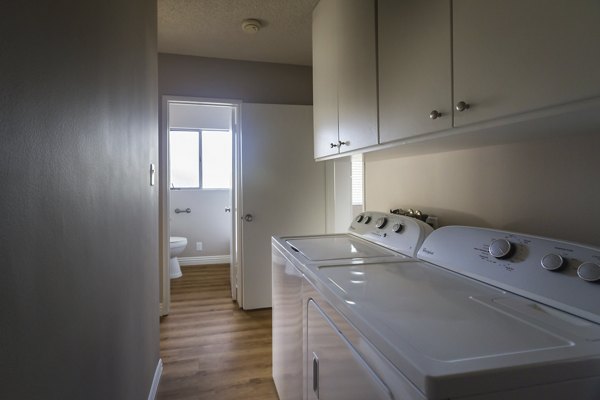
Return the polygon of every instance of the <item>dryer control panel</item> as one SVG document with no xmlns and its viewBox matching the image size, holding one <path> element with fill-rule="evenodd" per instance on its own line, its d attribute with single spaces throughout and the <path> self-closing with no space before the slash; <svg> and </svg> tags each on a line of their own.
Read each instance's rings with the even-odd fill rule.
<svg viewBox="0 0 600 400">
<path fill-rule="evenodd" d="M 352 234 L 381 245 L 395 251 L 414 257 L 426 237 L 433 231 L 432 227 L 422 221 L 405 216 L 380 212 L 368 211 L 360 214 L 353 220 L 348 230 Z"/>
<path fill-rule="evenodd" d="M 600 249 L 576 243 L 555 240 L 547 238 L 510 232 L 471 227 L 449 226 L 438 229 L 426 239 L 418 253 L 418 258 L 458 273 L 540 302 L 598 323 L 600 322 Z"/>
</svg>

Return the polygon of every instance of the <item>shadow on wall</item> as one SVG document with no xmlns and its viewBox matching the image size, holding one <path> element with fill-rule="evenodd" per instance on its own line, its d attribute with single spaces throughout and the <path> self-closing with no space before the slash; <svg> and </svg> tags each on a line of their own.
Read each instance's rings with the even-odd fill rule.
<svg viewBox="0 0 600 400">
<path fill-rule="evenodd" d="M 417 208 L 439 217 L 440 226 L 449 225 L 468 225 L 505 230 L 600 246 L 597 227 L 600 223 L 600 190 L 597 185 L 600 160 L 596 153 L 600 145 L 600 135 L 573 135 L 455 151 L 413 156 L 388 158 L 366 157 L 366 204 L 368 209 L 385 210 L 391 207 Z"/>
</svg>

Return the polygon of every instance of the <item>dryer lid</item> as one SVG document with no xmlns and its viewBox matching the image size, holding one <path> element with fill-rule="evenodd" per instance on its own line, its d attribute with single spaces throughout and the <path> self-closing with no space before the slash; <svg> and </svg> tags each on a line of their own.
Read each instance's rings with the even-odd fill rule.
<svg viewBox="0 0 600 400">
<path fill-rule="evenodd" d="M 350 235 L 344 234 L 336 235 L 306 237 L 286 240 L 286 243 L 292 247 L 310 261 L 314 262 L 341 259 L 368 258 L 397 256 L 402 258 L 402 255 L 393 251 Z"/>
</svg>

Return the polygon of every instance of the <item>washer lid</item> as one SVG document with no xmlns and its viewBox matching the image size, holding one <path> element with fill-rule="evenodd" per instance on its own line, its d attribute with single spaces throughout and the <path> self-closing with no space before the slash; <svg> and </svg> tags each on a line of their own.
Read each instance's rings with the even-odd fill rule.
<svg viewBox="0 0 600 400">
<path fill-rule="evenodd" d="M 329 235 L 289 239 L 285 242 L 300 253 L 308 260 L 314 262 L 341 259 L 366 258 L 400 256 L 402 255 L 378 245 L 370 243 L 366 241 L 350 235 L 344 234 L 338 235 Z"/>
<path fill-rule="evenodd" d="M 410 262 L 346 266 L 320 266 L 318 274 L 323 285 L 327 287 L 339 309 L 393 364 L 430 398 L 446 398 L 590 376 L 589 364 L 591 356 L 596 372 L 600 366 L 600 329 L 598 325 L 475 281 L 426 263 Z"/>
</svg>

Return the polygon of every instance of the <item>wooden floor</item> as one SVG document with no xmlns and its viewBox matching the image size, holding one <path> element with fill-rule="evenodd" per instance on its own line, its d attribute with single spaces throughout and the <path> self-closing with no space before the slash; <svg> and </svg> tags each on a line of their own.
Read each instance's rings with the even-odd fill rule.
<svg viewBox="0 0 600 400">
<path fill-rule="evenodd" d="M 229 265 L 213 265 L 197 267 L 182 267 L 183 277 L 171 281 L 171 313 L 160 321 L 160 351 L 164 366 L 158 392 L 157 399 L 208 399 L 222 400 L 234 399 L 278 400 L 271 374 L 271 310 L 241 311 L 231 299 L 229 281 Z"/>
</svg>

